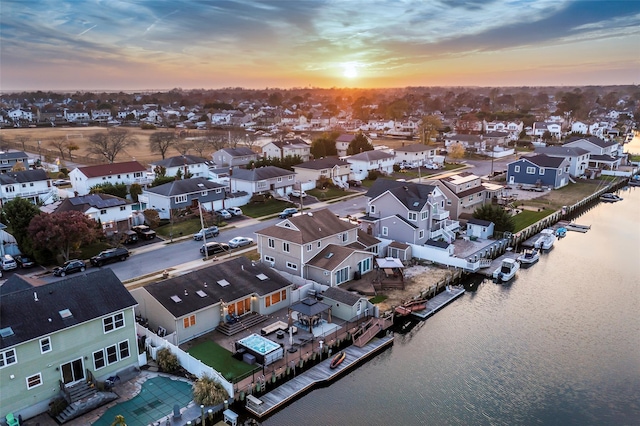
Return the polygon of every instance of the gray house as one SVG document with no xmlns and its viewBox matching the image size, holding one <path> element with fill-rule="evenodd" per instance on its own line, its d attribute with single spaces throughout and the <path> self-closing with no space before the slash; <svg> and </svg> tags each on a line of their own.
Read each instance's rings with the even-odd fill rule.
<svg viewBox="0 0 640 426">
<path fill-rule="evenodd" d="M 574 177 L 580 177 L 584 175 L 590 160 L 590 152 L 583 148 L 577 146 L 573 147 L 564 145 L 566 146 L 558 146 L 538 147 L 534 150 L 536 154 L 543 154 L 550 157 L 565 158 L 569 161 L 569 174 Z"/>
<path fill-rule="evenodd" d="M 249 194 L 261 194 L 271 192 L 280 196 L 284 196 L 290 193 L 294 188 L 296 174 L 292 171 L 272 166 L 266 166 L 253 169 L 235 169 L 231 171 L 230 180 L 230 184 L 231 192 L 243 191 Z"/>
<path fill-rule="evenodd" d="M 467 221 L 467 236 L 479 238 L 483 239 L 487 239 L 493 236 L 494 230 L 494 223 L 489 221 L 473 218 L 472 218 Z"/>
<path fill-rule="evenodd" d="M 28 155 L 20 150 L 15 152 L 4 152 L 0 153 L 0 173 L 5 173 L 9 171 L 18 163 L 22 163 L 27 170 L 29 168 L 28 161 Z"/>
<path fill-rule="evenodd" d="M 207 211 L 217 210 L 223 208 L 223 201 L 225 198 L 225 186 L 202 178 L 193 178 L 173 181 L 156 187 L 145 189 L 139 197 L 140 202 L 146 203 L 148 209 L 149 208 L 157 210 L 161 219 L 170 219 L 170 213 L 171 209 L 198 208 L 200 203 Z"/>
<path fill-rule="evenodd" d="M 217 167 L 233 167 L 246 166 L 252 161 L 258 161 L 259 155 L 247 147 L 238 147 L 236 148 L 224 148 L 215 152 L 212 157 Z"/>
<path fill-rule="evenodd" d="M 365 315 L 372 315 L 375 308 L 374 305 L 369 302 L 367 297 L 355 294 L 339 287 L 331 287 L 322 292 L 323 302 L 332 306 L 332 315 L 344 320 L 348 320 Z"/>
<path fill-rule="evenodd" d="M 569 180 L 569 162 L 566 158 L 554 157 L 540 154 L 529 157 L 523 157 L 507 165 L 507 181 L 509 185 L 520 184 L 520 185 L 540 187 L 547 186 L 556 189 L 567 185 Z"/>
</svg>

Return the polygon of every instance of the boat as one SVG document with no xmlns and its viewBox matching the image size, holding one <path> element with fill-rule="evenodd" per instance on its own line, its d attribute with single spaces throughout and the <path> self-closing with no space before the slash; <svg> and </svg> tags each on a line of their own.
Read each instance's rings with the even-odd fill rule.
<svg viewBox="0 0 640 426">
<path fill-rule="evenodd" d="M 551 249 L 556 239 L 555 231 L 551 229 L 544 229 L 540 232 L 540 236 L 534 243 L 534 248 L 538 249 L 547 250 Z"/>
<path fill-rule="evenodd" d="M 633 179 L 628 182 L 629 186 L 633 186 L 635 187 L 640 186 L 640 179 Z"/>
<path fill-rule="evenodd" d="M 346 357 L 346 353 L 343 351 L 335 355 L 330 364 L 330 369 L 334 369 L 340 365 L 344 360 Z"/>
<path fill-rule="evenodd" d="M 495 270 L 493 274 L 493 278 L 499 281 L 507 282 L 512 279 L 520 268 L 520 263 L 515 259 L 511 258 L 507 258 L 503 260 L 501 267 Z"/>
<path fill-rule="evenodd" d="M 394 311 L 397 315 L 402 316 L 407 316 L 413 312 L 420 311 L 426 309 L 427 303 L 427 299 L 418 299 L 416 300 L 412 300 L 408 302 L 403 303 L 401 306 L 397 306 Z"/>
<path fill-rule="evenodd" d="M 572 231 L 578 232 L 585 233 L 591 228 L 591 225 L 582 225 L 572 222 L 571 222 L 564 226 L 567 230 Z"/>
<path fill-rule="evenodd" d="M 531 249 L 533 250 L 526 250 L 516 259 L 522 264 L 526 264 L 530 265 L 538 261 L 540 257 L 539 251 L 535 249 Z"/>
<path fill-rule="evenodd" d="M 600 201 L 606 202 L 610 202 L 611 203 L 623 200 L 622 198 L 617 195 L 613 193 L 605 193 L 600 196 Z"/>
<path fill-rule="evenodd" d="M 557 237 L 561 238 L 565 237 L 567 232 L 567 228 L 563 227 L 561 227 L 557 229 L 555 233 Z"/>
</svg>

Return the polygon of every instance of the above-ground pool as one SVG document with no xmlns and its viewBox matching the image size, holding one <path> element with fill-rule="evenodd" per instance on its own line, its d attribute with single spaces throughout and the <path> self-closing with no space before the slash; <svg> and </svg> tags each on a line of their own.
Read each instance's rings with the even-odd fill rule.
<svg viewBox="0 0 640 426">
<path fill-rule="evenodd" d="M 283 357 L 283 349 L 281 345 L 259 335 L 254 333 L 236 342 L 236 350 L 246 352 L 252 354 L 255 358 L 257 362 L 264 365 L 268 365 Z"/>
</svg>

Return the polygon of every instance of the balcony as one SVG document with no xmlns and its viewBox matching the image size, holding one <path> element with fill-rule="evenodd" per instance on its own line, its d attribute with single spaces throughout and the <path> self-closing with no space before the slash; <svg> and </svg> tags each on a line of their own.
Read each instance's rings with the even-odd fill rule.
<svg viewBox="0 0 640 426">
<path fill-rule="evenodd" d="M 432 219 L 438 221 L 444 220 L 449 218 L 449 211 L 445 210 L 436 210 L 436 211 L 432 213 Z"/>
</svg>

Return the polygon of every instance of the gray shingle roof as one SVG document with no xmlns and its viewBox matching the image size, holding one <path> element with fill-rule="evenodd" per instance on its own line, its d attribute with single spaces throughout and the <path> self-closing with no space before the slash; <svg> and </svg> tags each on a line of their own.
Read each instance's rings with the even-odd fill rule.
<svg viewBox="0 0 640 426">
<path fill-rule="evenodd" d="M 342 303 L 349 306 L 354 306 L 358 301 L 362 298 L 356 294 L 354 294 L 339 287 L 330 287 L 322 293 L 324 297 Z"/>
<path fill-rule="evenodd" d="M 90 194 L 88 195 L 75 197 L 64 199 L 61 203 L 55 210 L 56 212 L 75 211 L 85 212 L 91 208 L 102 209 L 119 206 L 127 204 L 127 201 L 116 196 L 105 194 Z"/>
<path fill-rule="evenodd" d="M 525 160 L 527 160 L 536 165 L 540 167 L 552 168 L 556 168 L 560 167 L 565 158 L 559 157 L 552 157 L 542 154 L 540 154 L 529 157 L 522 158 Z"/>
<path fill-rule="evenodd" d="M 437 188 L 433 185 L 420 184 L 411 182 L 400 182 L 388 179 L 377 179 L 369 190 L 365 195 L 373 199 L 388 191 L 392 194 L 411 211 L 421 211 L 424 205 L 427 201 L 428 196 Z"/>
<path fill-rule="evenodd" d="M 435 147 L 429 147 L 423 144 L 411 144 L 409 145 L 403 146 L 395 149 L 396 152 L 419 152 L 432 150 L 437 148 Z"/>
<path fill-rule="evenodd" d="M 295 172 L 277 167 L 273 166 L 268 166 L 264 167 L 260 167 L 255 169 L 234 169 L 231 178 L 235 179 L 255 182 L 263 180 L 286 176 L 293 175 L 295 174 Z"/>
<path fill-rule="evenodd" d="M 544 154 L 550 156 L 555 156 L 574 157 L 584 155 L 589 153 L 589 151 L 579 147 L 552 146 L 546 147 L 539 147 L 535 148 L 535 154 Z"/>
<path fill-rule="evenodd" d="M 598 137 L 594 136 L 582 137 L 578 136 L 574 136 L 574 137 L 569 138 L 565 144 L 565 145 L 579 140 L 585 140 L 599 147 L 603 148 L 611 146 L 617 144 L 617 142 L 613 141 L 606 141 Z"/>
<path fill-rule="evenodd" d="M 0 160 L 15 160 L 28 159 L 28 155 L 24 152 L 20 151 L 14 152 L 4 152 L 0 153 Z"/>
<path fill-rule="evenodd" d="M 159 186 L 146 189 L 145 191 L 165 196 L 172 196 L 200 192 L 204 190 L 214 190 L 220 188 L 224 188 L 227 186 L 213 182 L 201 177 L 196 177 L 196 178 L 176 180 Z"/>
<path fill-rule="evenodd" d="M 136 161 L 106 164 L 92 166 L 80 167 L 77 169 L 88 178 L 130 173 L 137 172 L 146 172 L 146 168 Z"/>
<path fill-rule="evenodd" d="M 172 157 L 162 160 L 151 163 L 151 165 L 156 166 L 162 166 L 166 168 L 197 164 L 205 164 L 207 160 L 203 158 L 191 155 L 183 155 L 179 156 Z"/>
<path fill-rule="evenodd" d="M 299 244 L 303 244 L 319 240 L 319 239 L 338 234 L 358 227 L 357 225 L 341 220 L 333 213 L 326 208 L 309 214 L 304 214 L 286 219 L 279 223 L 257 231 L 256 234 L 269 236 Z M 291 227 L 286 227 L 287 224 L 291 224 Z"/>
<path fill-rule="evenodd" d="M 490 226 L 492 222 L 475 218 L 472 218 L 467 221 L 468 224 L 473 224 L 481 226 Z"/>
<path fill-rule="evenodd" d="M 325 158 L 313 160 L 294 166 L 294 168 L 302 168 L 306 169 L 319 170 L 331 168 L 337 166 L 349 165 L 349 163 L 336 157 L 325 157 Z"/>
<path fill-rule="evenodd" d="M 253 155 L 257 155 L 256 153 L 249 148 L 243 147 L 240 147 L 236 148 L 224 148 L 220 151 L 223 151 L 227 153 L 233 157 L 240 157 Z"/>
<path fill-rule="evenodd" d="M 394 155 L 381 150 L 373 150 L 369 151 L 365 151 L 351 156 L 346 160 L 371 161 L 384 159 L 393 158 Z"/>
<path fill-rule="evenodd" d="M 13 172 L 8 172 L 4 174 L 0 174 L 0 184 L 4 185 L 7 184 L 23 183 L 49 180 L 46 171 L 41 169 L 37 169 L 35 170 L 28 170 Z"/>
</svg>

